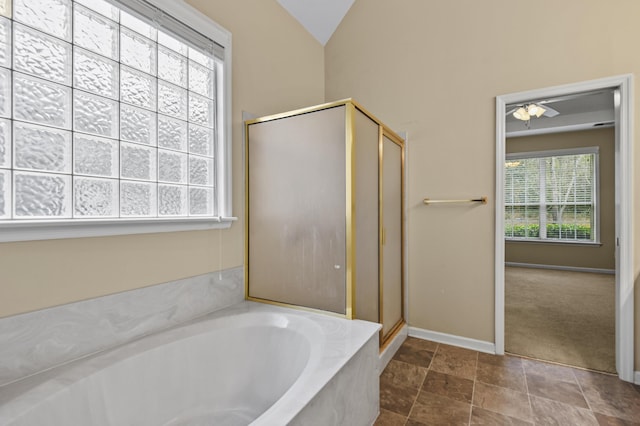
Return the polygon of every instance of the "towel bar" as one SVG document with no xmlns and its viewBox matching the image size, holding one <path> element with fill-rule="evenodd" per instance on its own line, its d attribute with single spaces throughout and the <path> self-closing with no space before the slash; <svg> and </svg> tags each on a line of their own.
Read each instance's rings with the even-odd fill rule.
<svg viewBox="0 0 640 426">
<path fill-rule="evenodd" d="M 455 203 L 478 203 L 487 204 L 487 198 L 485 195 L 484 197 L 473 199 L 461 199 L 439 200 L 434 200 L 427 198 L 426 198 L 422 201 L 427 205 L 432 204 Z"/>
</svg>

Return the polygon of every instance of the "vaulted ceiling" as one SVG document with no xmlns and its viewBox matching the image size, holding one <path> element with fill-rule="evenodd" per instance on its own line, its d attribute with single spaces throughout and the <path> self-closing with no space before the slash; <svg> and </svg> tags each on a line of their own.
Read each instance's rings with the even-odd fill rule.
<svg viewBox="0 0 640 426">
<path fill-rule="evenodd" d="M 284 8 L 297 20 L 324 46 L 328 41 L 354 2 L 356 0 L 277 0 L 280 5 Z"/>
</svg>

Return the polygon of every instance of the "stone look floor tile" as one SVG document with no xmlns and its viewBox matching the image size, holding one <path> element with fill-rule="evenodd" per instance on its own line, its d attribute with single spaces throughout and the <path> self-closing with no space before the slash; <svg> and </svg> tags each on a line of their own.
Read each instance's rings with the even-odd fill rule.
<svg viewBox="0 0 640 426">
<path fill-rule="evenodd" d="M 429 425 L 469 425 L 470 404 L 458 401 L 439 395 L 421 391 L 413 407 L 409 416 L 410 420 L 420 422 Z"/>
<path fill-rule="evenodd" d="M 620 387 L 627 388 L 633 388 L 636 386 L 634 384 L 626 382 L 619 380 L 617 376 L 612 374 L 602 373 L 580 369 L 575 369 L 574 374 L 577 380 L 581 384 L 586 383 L 590 384 L 594 384 L 606 386 Z"/>
<path fill-rule="evenodd" d="M 406 340 L 393 357 L 393 359 L 411 364 L 417 365 L 424 368 L 428 368 L 430 365 L 434 355 L 434 352 L 428 349 L 434 347 L 433 345 L 420 345 L 415 342 L 411 341 L 407 344 Z"/>
<path fill-rule="evenodd" d="M 586 399 L 593 412 L 630 421 L 638 421 L 640 418 L 640 395 L 634 388 L 632 384 L 619 380 L 618 377 L 586 371 L 576 371 L 576 376 Z"/>
<path fill-rule="evenodd" d="M 444 344 L 440 344 L 436 352 L 441 354 L 445 354 L 459 358 L 464 359 L 472 359 L 477 361 L 479 354 L 477 351 L 472 350 L 454 346 Z"/>
<path fill-rule="evenodd" d="M 422 387 L 423 391 L 447 397 L 454 400 L 462 402 L 471 403 L 472 399 L 474 382 L 472 380 L 445 374 L 434 371 L 429 371 Z"/>
<path fill-rule="evenodd" d="M 501 365 L 478 362 L 476 374 L 476 380 L 485 383 L 503 387 L 526 393 L 527 391 L 523 367 L 517 363 L 512 364 L 504 363 Z"/>
<path fill-rule="evenodd" d="M 529 394 L 561 402 L 582 408 L 589 409 L 589 407 L 578 384 L 553 379 L 547 376 L 543 376 L 527 373 L 526 377 Z"/>
<path fill-rule="evenodd" d="M 569 367 L 533 360 L 523 358 L 522 362 L 525 372 L 553 378 L 552 379 L 576 383 L 576 379 L 574 373 L 575 369 Z"/>
<path fill-rule="evenodd" d="M 392 381 L 381 378 L 380 383 L 380 408 L 405 416 L 408 416 L 414 403 L 418 393 L 418 389 L 408 387 L 394 384 Z"/>
<path fill-rule="evenodd" d="M 590 410 L 581 408 L 544 398 L 531 396 L 531 403 L 536 424 L 545 425 L 564 425 L 597 426 L 598 422 L 594 415 Z"/>
<path fill-rule="evenodd" d="M 636 422 L 628 421 L 621 419 L 597 413 L 594 414 L 600 426 L 640 426 L 640 419 Z"/>
<path fill-rule="evenodd" d="M 478 362 L 481 363 L 494 365 L 501 366 L 505 366 L 518 367 L 523 368 L 523 364 L 521 358 L 513 356 L 502 356 L 490 354 L 482 353 L 478 353 Z"/>
<path fill-rule="evenodd" d="M 381 408 L 379 416 L 373 426 L 404 426 L 406 422 L 406 417 L 390 411 Z"/>
<path fill-rule="evenodd" d="M 520 419 L 520 420 L 531 421 L 532 417 L 531 408 L 529 402 L 529 396 L 525 393 L 519 392 L 514 390 L 486 384 L 476 381 L 473 399 L 473 405 L 484 409 Z"/>
<path fill-rule="evenodd" d="M 495 426 L 526 426 L 530 425 L 533 426 L 533 423 L 496 413 L 473 406 L 470 425 Z"/>
<path fill-rule="evenodd" d="M 422 385 L 427 372 L 426 368 L 392 359 L 383 372 L 381 376 L 382 379 L 387 379 L 394 383 L 394 384 L 407 386 L 413 388 L 419 389 Z"/>
<path fill-rule="evenodd" d="M 474 380 L 476 371 L 478 352 L 441 344 L 436 352 L 432 362 L 431 369 L 439 372 Z"/>
<path fill-rule="evenodd" d="M 617 377 L 514 356 L 497 356 L 408 337 L 380 377 L 380 400 L 381 412 L 375 426 L 463 425 L 540 425 L 564 425 L 640 426 L 640 386 L 621 381 Z M 523 375 L 525 386 L 523 390 L 519 381 Z"/>
<path fill-rule="evenodd" d="M 413 348 L 417 350 L 424 350 L 432 352 L 436 351 L 439 345 L 438 343 L 408 336 L 401 346 L 407 346 Z"/>
</svg>

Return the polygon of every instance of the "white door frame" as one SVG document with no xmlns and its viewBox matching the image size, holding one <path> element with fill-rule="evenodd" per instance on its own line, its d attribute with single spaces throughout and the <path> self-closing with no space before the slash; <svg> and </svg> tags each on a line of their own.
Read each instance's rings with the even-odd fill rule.
<svg viewBox="0 0 640 426">
<path fill-rule="evenodd" d="M 633 121 L 633 76 L 629 74 L 559 86 L 498 96 L 496 100 L 496 172 L 495 275 L 495 354 L 504 354 L 505 283 L 504 202 L 504 171 L 506 140 L 506 128 L 505 117 L 507 104 L 520 103 L 537 99 L 563 96 L 583 92 L 607 89 L 618 89 L 620 93 L 620 113 L 616 123 L 616 153 L 618 157 L 616 165 L 616 180 L 619 184 L 618 190 L 620 195 L 617 215 L 620 219 L 617 238 L 619 238 L 619 267 L 616 273 L 616 320 L 617 328 L 616 351 L 617 371 L 622 380 L 633 382 L 634 378 L 634 310 L 633 237 Z"/>
</svg>

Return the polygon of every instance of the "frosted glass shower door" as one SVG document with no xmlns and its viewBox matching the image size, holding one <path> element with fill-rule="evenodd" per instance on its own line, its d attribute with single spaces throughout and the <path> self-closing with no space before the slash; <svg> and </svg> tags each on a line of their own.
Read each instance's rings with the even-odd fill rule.
<svg viewBox="0 0 640 426">
<path fill-rule="evenodd" d="M 248 296 L 273 301 L 330 311 L 341 314 L 346 314 L 346 200 L 345 132 L 346 120 L 345 105 L 275 120 L 249 124 L 247 150 L 249 170 L 247 186 L 248 232 Z"/>
<path fill-rule="evenodd" d="M 403 200 L 402 195 L 402 147 L 385 135 L 383 135 L 382 185 L 382 209 L 383 225 L 381 274 L 383 279 L 381 284 L 382 288 L 381 294 L 382 314 L 382 331 L 383 339 L 402 321 L 403 317 L 402 301 L 403 293 L 402 225 L 403 214 L 402 209 Z"/>
<path fill-rule="evenodd" d="M 355 312 L 356 318 L 373 322 L 379 322 L 379 217 L 379 125 L 360 111 L 355 112 L 355 140 L 354 144 L 355 162 L 354 184 L 355 214 L 355 271 L 356 275 L 355 298 Z"/>
</svg>

